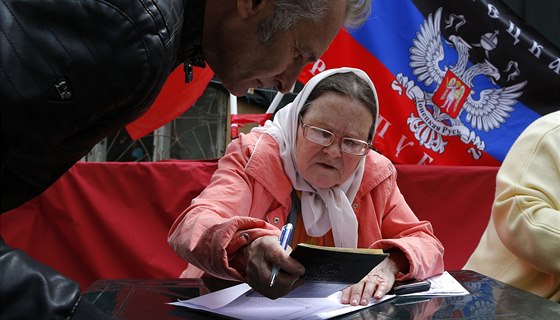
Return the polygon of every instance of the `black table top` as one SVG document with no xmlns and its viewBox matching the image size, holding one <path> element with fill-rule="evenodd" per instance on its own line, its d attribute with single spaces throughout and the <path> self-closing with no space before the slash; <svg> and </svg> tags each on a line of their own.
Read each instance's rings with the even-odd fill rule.
<svg viewBox="0 0 560 320">
<path fill-rule="evenodd" d="M 521 290 L 475 272 L 466 270 L 449 271 L 471 294 L 463 296 L 437 297 L 426 299 L 415 298 L 416 300 L 398 298 L 352 313 L 341 316 L 336 319 L 560 319 L 560 304 L 542 298 L 526 291 Z M 110 280 L 97 280 L 84 294 L 85 298 L 90 300 L 100 309 L 119 319 L 192 319 L 190 320 L 217 318 L 217 316 L 169 305 L 165 303 L 191 298 L 237 284 L 238 283 L 216 279 L 112 279 Z"/>
</svg>

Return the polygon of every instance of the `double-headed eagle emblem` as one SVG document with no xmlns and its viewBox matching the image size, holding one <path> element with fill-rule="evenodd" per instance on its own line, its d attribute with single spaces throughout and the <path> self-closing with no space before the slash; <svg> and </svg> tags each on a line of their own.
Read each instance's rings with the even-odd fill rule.
<svg viewBox="0 0 560 320">
<path fill-rule="evenodd" d="M 473 79 L 477 77 L 484 77 L 493 84 L 500 78 L 500 71 L 487 59 L 480 63 L 469 64 L 469 51 L 474 47 L 457 35 L 450 35 L 446 43 L 457 52 L 457 62 L 453 65 L 440 66 L 444 58 L 444 46 L 440 30 L 442 10 L 440 7 L 434 15 L 430 14 L 419 30 L 410 50 L 410 66 L 418 82 L 422 82 L 427 87 L 437 87 L 432 93 L 423 90 L 407 77 L 399 72 L 391 87 L 401 95 L 404 87 L 407 97 L 416 102 L 418 117 L 412 113 L 407 120 L 408 126 L 422 146 L 439 153 L 443 153 L 447 144 L 443 137 L 457 136 L 468 146 L 468 150 L 475 159 L 479 159 L 485 147 L 484 141 L 476 134 L 475 130 L 488 132 L 499 127 L 505 122 L 526 85 L 526 81 L 503 87 L 489 85 L 477 92 Z M 480 46 L 490 51 L 496 44 L 495 39 L 496 33 L 483 35 Z M 465 119 L 473 129 L 464 125 L 461 119 L 462 112 L 466 113 Z M 450 15 L 447 27 L 450 27 L 457 16 Z M 515 61 L 510 61 L 509 66 L 516 65 Z M 512 74 L 507 81 L 513 80 Z M 457 24 L 457 28 L 462 24 Z"/>
</svg>

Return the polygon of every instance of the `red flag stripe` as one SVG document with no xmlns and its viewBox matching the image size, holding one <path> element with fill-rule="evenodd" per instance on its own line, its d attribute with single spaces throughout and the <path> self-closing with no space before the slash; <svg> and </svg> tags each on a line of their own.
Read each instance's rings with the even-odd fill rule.
<svg viewBox="0 0 560 320">
<path fill-rule="evenodd" d="M 185 77 L 183 69 L 183 65 L 181 65 L 173 71 L 165 83 L 160 93 L 148 111 L 142 116 L 133 122 L 127 125 L 126 129 L 132 139 L 136 140 L 150 133 L 171 121 L 183 113 L 194 104 L 203 93 L 215 73 L 208 67 L 204 68 L 193 67 L 193 81 L 189 83 L 185 83 Z"/>
</svg>

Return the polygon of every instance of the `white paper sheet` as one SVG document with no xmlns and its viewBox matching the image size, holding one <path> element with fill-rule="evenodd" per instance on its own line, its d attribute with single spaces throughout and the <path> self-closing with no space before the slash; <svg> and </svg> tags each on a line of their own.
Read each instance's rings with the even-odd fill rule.
<svg viewBox="0 0 560 320">
<path fill-rule="evenodd" d="M 273 300 L 265 297 L 255 292 L 246 284 L 241 284 L 191 299 L 168 304 L 211 312 L 235 318 L 250 320 L 259 320 L 276 319 L 280 320 L 311 319 L 326 319 L 363 309 L 376 304 L 392 299 L 396 295 L 385 295 L 381 300 L 371 299 L 369 306 L 352 306 L 341 303 L 341 290 L 349 284 L 344 284 L 317 282 L 311 282 L 293 290 L 289 295 Z M 447 272 L 435 277 L 428 279 L 431 283 L 431 287 L 429 291 L 403 295 L 398 297 L 415 296 L 443 296 L 464 295 L 469 293 L 460 283 Z"/>
<path fill-rule="evenodd" d="M 341 303 L 341 289 L 349 284 L 320 283 L 308 283 L 294 290 L 284 297 L 272 300 L 252 291 L 247 284 L 241 284 L 192 299 L 175 302 L 169 304 L 199 310 L 207 311 L 231 317 L 250 320 L 265 319 L 293 320 L 298 319 L 327 319 L 339 315 L 359 310 L 378 303 L 391 299 L 394 295 L 388 295 L 380 300 L 372 299 L 368 306 L 352 306 Z M 329 295 L 324 294 L 329 291 Z"/>
<path fill-rule="evenodd" d="M 414 293 L 402 295 L 400 296 L 428 296 L 426 297 L 435 296 L 451 296 L 466 295 L 470 293 L 452 276 L 445 270 L 441 275 L 435 276 L 431 278 L 427 279 L 431 284 L 431 288 L 427 291 Z"/>
</svg>

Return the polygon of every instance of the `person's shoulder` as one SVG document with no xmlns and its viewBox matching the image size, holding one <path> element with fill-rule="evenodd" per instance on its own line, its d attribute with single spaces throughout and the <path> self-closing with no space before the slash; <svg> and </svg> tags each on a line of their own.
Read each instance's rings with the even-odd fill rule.
<svg viewBox="0 0 560 320">
<path fill-rule="evenodd" d="M 540 170 L 544 167 L 549 167 L 551 164 L 544 165 L 548 160 L 556 158 L 548 156 L 557 154 L 557 150 L 560 139 L 560 110 L 546 115 L 539 118 L 530 124 L 519 136 L 508 151 L 498 174 L 499 177 L 530 168 L 533 170 Z"/>
<path fill-rule="evenodd" d="M 235 152 L 241 152 L 248 161 L 248 166 L 259 166 L 269 164 L 281 163 L 278 146 L 277 142 L 269 135 L 265 133 L 256 131 L 252 131 L 246 134 L 242 133 L 239 137 L 232 141 L 228 147 L 228 153 Z"/>
<path fill-rule="evenodd" d="M 367 154 L 366 159 L 366 170 L 371 169 L 386 169 L 394 172 L 395 168 L 393 164 L 390 159 L 374 150 L 372 150 Z"/>
<path fill-rule="evenodd" d="M 533 122 L 523 131 L 515 142 L 512 147 L 514 150 L 521 145 L 527 145 L 540 144 L 548 140 L 557 140 L 560 136 L 560 111 L 556 111 L 545 115 L 537 119 Z"/>
<path fill-rule="evenodd" d="M 530 134 L 534 132 L 540 133 L 560 128 L 560 110 L 555 112 L 550 113 L 538 118 L 527 127 L 522 134 Z"/>
<path fill-rule="evenodd" d="M 243 149 L 249 149 L 254 150 L 257 146 L 261 149 L 265 149 L 267 153 L 273 150 L 278 150 L 278 146 L 276 141 L 269 135 L 265 133 L 257 131 L 252 131 L 248 133 L 241 133 L 238 138 L 232 141 L 233 144 L 236 140 L 241 145 Z"/>
<path fill-rule="evenodd" d="M 392 162 L 388 158 L 381 154 L 373 150 L 367 154 L 365 161 L 366 161 L 365 165 L 364 174 L 362 181 L 362 186 L 366 189 L 366 192 L 374 188 L 383 182 L 391 178 L 396 179 L 396 169 Z"/>
<path fill-rule="evenodd" d="M 244 169 L 247 174 L 256 177 L 262 176 L 265 172 L 267 176 L 266 182 L 270 183 L 274 182 L 279 189 L 289 188 L 290 182 L 289 178 L 284 173 L 284 169 L 277 142 L 273 137 L 266 133 L 252 131 L 249 133 L 240 135 L 237 139 L 238 146 L 241 150 L 246 161 Z"/>
</svg>

